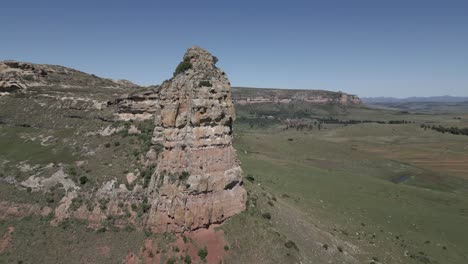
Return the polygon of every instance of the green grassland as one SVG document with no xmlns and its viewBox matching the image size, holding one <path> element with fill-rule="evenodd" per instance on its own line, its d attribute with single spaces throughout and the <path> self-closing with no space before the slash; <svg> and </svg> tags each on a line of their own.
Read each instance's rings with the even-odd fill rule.
<svg viewBox="0 0 468 264">
<path fill-rule="evenodd" d="M 229 248 L 225 263 L 468 263 L 468 137 L 421 128 L 421 124 L 468 127 L 468 115 L 461 113 L 412 113 L 383 109 L 374 109 L 361 106 L 348 108 L 336 105 L 298 104 L 267 104 L 236 106 L 237 116 L 234 144 L 242 164 L 248 196 L 247 210 L 229 220 L 222 225 Z M 151 132 L 151 122 L 108 122 L 112 117 L 112 108 L 96 111 L 79 106 L 69 107 L 47 97 L 11 97 L 0 99 L 0 201 L 54 206 L 64 193 L 54 193 L 53 201 L 39 192 L 30 192 L 7 183 L 12 178 L 19 183 L 32 175 L 48 177 L 60 167 L 85 191 L 95 190 L 111 179 L 116 179 L 117 184 L 124 183 L 126 173 L 140 169 L 138 160 L 148 149 Z M 28 216 L 21 218 L 0 218 L 0 239 L 9 227 L 15 227 L 10 249 L 0 256 L 0 263 L 118 263 L 130 252 L 138 253 L 148 235 L 144 231 L 116 229 L 99 232 L 87 228 L 85 223 L 78 221 L 67 221 L 57 227 L 49 226 L 50 216 Z M 142 133 L 134 136 L 120 131 L 106 137 L 94 133 L 105 128 L 126 128 L 135 125 Z M 287 127 L 287 119 L 306 124 L 305 128 Z M 325 122 L 331 118 L 343 121 L 357 121 L 366 120 L 370 122 L 339 123 Z M 86 176 L 88 180 L 84 185 L 79 182 L 80 176 Z M 390 124 L 394 120 L 408 122 Z M 23 170 L 27 163 L 32 169 Z"/>
<path fill-rule="evenodd" d="M 275 206 L 266 206 L 262 209 L 276 212 L 279 222 L 272 223 L 272 227 L 294 241 L 298 246 L 302 263 L 315 263 L 329 259 L 341 262 L 338 253 L 322 256 L 320 250 L 330 252 L 330 247 L 338 247 L 340 243 L 354 245 L 348 247 L 341 245 L 344 255 L 348 251 L 355 259 L 346 259 L 351 263 L 466 263 L 468 259 L 468 230 L 466 224 L 468 217 L 468 166 L 468 136 L 444 134 L 420 128 L 419 124 L 427 122 L 442 123 L 459 126 L 467 120 L 451 119 L 452 115 L 431 116 L 420 114 L 403 114 L 391 111 L 356 108 L 337 116 L 342 119 L 394 120 L 410 120 L 416 122 L 408 124 L 380 124 L 328 125 L 321 129 L 301 130 L 285 129 L 281 122 L 249 122 L 245 120 L 237 125 L 235 144 L 245 173 L 253 175 L 256 184 L 247 186 L 260 193 L 265 192 L 276 198 Z M 317 231 L 303 223 L 296 226 L 302 230 L 288 228 L 297 218 L 320 227 Z M 327 244 L 329 249 L 322 248 L 328 238 L 320 232 L 328 233 L 339 239 L 336 245 Z M 281 216 L 281 210 L 288 212 L 288 217 Z M 230 228 L 235 223 L 227 223 L 225 227 Z M 405 179 L 395 184 L 394 179 Z"/>
</svg>

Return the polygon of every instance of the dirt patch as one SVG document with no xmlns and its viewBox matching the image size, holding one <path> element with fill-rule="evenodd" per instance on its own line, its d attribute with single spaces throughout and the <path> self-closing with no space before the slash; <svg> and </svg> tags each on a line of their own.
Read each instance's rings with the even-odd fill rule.
<svg viewBox="0 0 468 264">
<path fill-rule="evenodd" d="M 8 217 L 16 217 L 21 218 L 26 216 L 33 215 L 47 216 L 52 210 L 50 207 L 41 207 L 37 205 L 20 203 L 9 202 L 7 201 L 3 201 L 1 202 L 0 203 L 0 219 L 4 219 Z"/>
<path fill-rule="evenodd" d="M 8 227 L 7 231 L 5 233 L 0 241 L 0 255 L 7 251 L 10 246 L 13 239 L 13 237 L 12 235 L 14 231 L 14 227 Z"/>
<path fill-rule="evenodd" d="M 110 255 L 110 247 L 108 246 L 102 246 L 100 250 L 102 255 L 106 257 L 109 257 Z"/>
<path fill-rule="evenodd" d="M 174 241 L 170 243 L 165 242 L 160 239 L 154 238 L 146 239 L 143 246 L 138 254 L 129 253 L 123 263 L 129 264 L 136 263 L 140 263 L 141 259 L 145 264 L 158 264 L 162 262 L 165 262 L 171 258 L 174 258 L 178 260 L 189 257 L 192 263 L 202 263 L 215 264 L 224 263 L 225 255 L 229 252 L 223 248 L 228 245 L 224 238 L 224 233 L 222 230 L 218 230 L 212 225 L 209 229 L 201 229 L 191 232 L 187 232 L 183 234 L 177 234 Z M 206 249 L 207 253 L 205 261 L 200 258 L 199 251 Z"/>
<path fill-rule="evenodd" d="M 199 250 L 205 248 L 207 249 L 208 254 L 206 258 L 208 263 L 224 263 L 224 259 L 226 252 L 223 247 L 228 244 L 227 243 L 224 238 L 224 234 L 222 230 L 217 230 L 213 227 L 206 229 L 200 229 L 191 233 L 186 236 L 194 243 L 189 244 L 187 249 L 190 256 L 194 259 L 200 260 L 198 253 Z"/>
<path fill-rule="evenodd" d="M 137 264 L 141 263 L 141 262 L 138 256 L 137 256 L 133 253 L 129 253 L 126 257 L 124 261 L 124 263 L 129 264 Z"/>
</svg>

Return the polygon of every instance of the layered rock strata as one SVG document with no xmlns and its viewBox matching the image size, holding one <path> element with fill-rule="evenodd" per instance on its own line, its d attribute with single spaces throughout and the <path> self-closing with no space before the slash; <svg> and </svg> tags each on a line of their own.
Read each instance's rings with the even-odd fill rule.
<svg viewBox="0 0 468 264">
<path fill-rule="evenodd" d="M 152 201 L 152 205 L 147 225 L 155 232 L 192 230 L 221 222 L 245 209 L 246 193 L 242 185 L 242 172 L 232 142 L 233 135 L 232 126 L 235 116 L 230 90 L 230 84 L 224 72 L 215 66 L 217 59 L 206 51 L 198 47 L 191 47 L 186 53 L 173 78 L 163 83 L 159 90 L 159 99 L 154 110 L 155 126 L 152 143 L 163 150 L 159 155 L 156 170 L 151 180 L 148 191 Z"/>
</svg>

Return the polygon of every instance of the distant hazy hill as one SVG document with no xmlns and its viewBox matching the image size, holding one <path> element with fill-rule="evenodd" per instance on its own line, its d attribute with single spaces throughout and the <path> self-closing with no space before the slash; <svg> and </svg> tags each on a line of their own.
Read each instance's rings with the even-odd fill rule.
<svg viewBox="0 0 468 264">
<path fill-rule="evenodd" d="M 468 97 L 459 97 L 445 95 L 445 96 L 420 97 L 397 98 L 389 97 L 365 97 L 361 98 L 362 102 L 367 103 L 365 104 L 386 103 L 395 103 L 418 102 L 437 102 L 452 103 L 463 102 L 468 101 Z"/>
</svg>

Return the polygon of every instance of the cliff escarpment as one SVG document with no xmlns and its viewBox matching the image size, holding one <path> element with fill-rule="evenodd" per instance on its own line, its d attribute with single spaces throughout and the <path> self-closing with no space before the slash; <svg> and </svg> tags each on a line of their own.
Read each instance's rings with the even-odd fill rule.
<svg viewBox="0 0 468 264">
<path fill-rule="evenodd" d="M 307 90 L 285 89 L 252 88 L 240 87 L 233 87 L 232 91 L 234 104 L 247 105 L 266 103 L 277 103 L 286 104 L 300 102 L 315 104 L 331 104 L 345 106 L 361 105 L 362 103 L 358 96 L 340 92 L 336 92 L 321 90 Z"/>
</svg>

